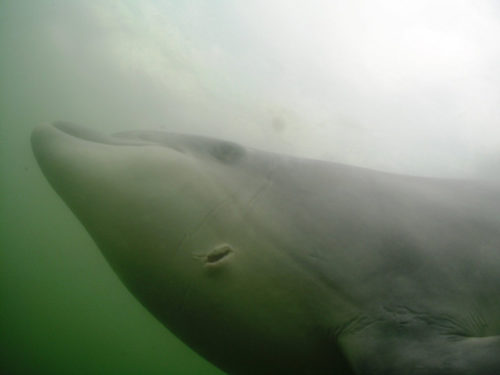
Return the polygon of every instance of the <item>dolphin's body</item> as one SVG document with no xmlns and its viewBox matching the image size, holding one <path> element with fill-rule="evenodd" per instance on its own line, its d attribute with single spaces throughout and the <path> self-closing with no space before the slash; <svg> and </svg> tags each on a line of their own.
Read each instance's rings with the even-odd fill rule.
<svg viewBox="0 0 500 375">
<path fill-rule="evenodd" d="M 401 176 L 326 162 L 296 158 L 249 149 L 233 143 L 201 137 L 149 131 L 130 132 L 108 137 L 72 125 L 60 123 L 37 128 L 32 135 L 33 150 L 46 177 L 88 230 L 115 271 L 136 297 L 167 327 L 198 352 L 230 374 L 500 374 L 500 189 L 484 183 Z"/>
</svg>

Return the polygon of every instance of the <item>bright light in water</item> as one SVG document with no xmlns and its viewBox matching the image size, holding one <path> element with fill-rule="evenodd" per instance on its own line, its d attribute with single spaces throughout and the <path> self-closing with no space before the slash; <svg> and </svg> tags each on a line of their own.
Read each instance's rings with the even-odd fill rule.
<svg viewBox="0 0 500 375">
<path fill-rule="evenodd" d="M 128 127 L 156 127 L 161 125 L 174 130 L 220 135 L 263 148 L 407 173 L 441 175 L 472 175 L 496 158 L 500 149 L 500 64 L 500 16 L 498 4 L 492 1 L 308 1 L 233 1 L 205 2 L 200 0 L 191 2 L 159 1 L 82 3 L 72 12 L 64 11 L 47 18 L 47 29 L 61 56 L 85 56 L 87 70 L 84 74 L 106 75 L 113 86 L 114 100 L 134 103 L 136 110 L 118 104 Z M 125 82 L 130 90 L 122 91 L 117 82 Z"/>
</svg>

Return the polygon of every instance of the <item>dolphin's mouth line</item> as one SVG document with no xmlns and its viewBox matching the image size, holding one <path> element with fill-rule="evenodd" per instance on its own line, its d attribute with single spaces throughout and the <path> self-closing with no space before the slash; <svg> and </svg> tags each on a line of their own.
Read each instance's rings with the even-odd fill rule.
<svg viewBox="0 0 500 375">
<path fill-rule="evenodd" d="M 123 138 L 111 135 L 111 136 L 68 122 L 58 121 L 51 124 L 54 128 L 68 136 L 74 137 L 79 140 L 100 144 L 120 146 L 141 146 L 154 145 L 155 143 L 145 140 L 139 140 Z"/>
</svg>

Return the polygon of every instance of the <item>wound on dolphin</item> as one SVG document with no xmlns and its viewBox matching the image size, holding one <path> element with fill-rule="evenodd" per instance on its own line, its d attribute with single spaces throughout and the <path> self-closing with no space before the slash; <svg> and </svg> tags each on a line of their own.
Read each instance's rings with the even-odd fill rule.
<svg viewBox="0 0 500 375">
<path fill-rule="evenodd" d="M 223 245 L 215 248 L 210 252 L 206 255 L 206 262 L 209 263 L 215 263 L 219 261 L 227 256 L 233 251 L 229 245 Z"/>
</svg>

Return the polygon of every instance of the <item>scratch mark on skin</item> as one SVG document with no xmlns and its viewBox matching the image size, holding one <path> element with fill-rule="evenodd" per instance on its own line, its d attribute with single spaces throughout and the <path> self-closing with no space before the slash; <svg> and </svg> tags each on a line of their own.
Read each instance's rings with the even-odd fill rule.
<svg viewBox="0 0 500 375">
<path fill-rule="evenodd" d="M 375 319 L 362 314 L 357 314 L 352 318 L 348 320 L 335 329 L 334 336 L 338 338 L 338 337 L 360 331 L 376 323 L 382 321 L 379 319 Z"/>
<path fill-rule="evenodd" d="M 480 337 L 484 336 L 484 330 L 487 324 L 480 313 L 468 314 L 468 317 L 455 317 L 446 313 L 435 314 L 423 313 L 405 306 L 396 306 L 394 307 L 382 306 L 382 310 L 386 312 L 393 321 L 402 326 L 409 326 L 420 323 L 433 327 L 443 334 L 454 336 L 473 337 Z"/>
<path fill-rule="evenodd" d="M 225 205 L 229 202 L 234 200 L 234 195 L 231 195 L 230 197 L 220 202 L 209 210 L 202 218 L 193 228 L 192 230 L 186 233 L 180 241 L 177 247 L 176 248 L 176 252 L 180 251 L 188 240 L 195 234 L 196 234 L 203 225 L 208 219 L 211 216 L 220 208 Z"/>
<path fill-rule="evenodd" d="M 245 206 L 247 208 L 245 213 L 243 217 L 247 216 L 248 212 L 248 208 L 252 206 L 259 196 L 264 192 L 272 185 L 272 181 L 271 178 L 272 176 L 275 172 L 280 163 L 277 161 L 275 161 L 266 175 L 265 180 L 256 190 L 254 194 L 252 195 L 248 201 Z"/>
<path fill-rule="evenodd" d="M 180 251 L 188 240 L 199 231 L 202 226 L 207 222 L 209 218 L 215 214 L 220 208 L 226 205 L 235 201 L 237 193 L 233 193 L 226 199 L 225 199 L 210 209 L 203 217 L 193 229 L 186 233 L 182 238 L 176 248 L 176 252 Z M 265 180 L 256 190 L 255 192 L 244 206 L 245 207 L 250 207 L 255 201 L 264 191 L 268 189 L 271 184 L 271 177 L 277 167 L 279 163 L 275 162 L 266 175 Z M 243 218 L 247 215 L 245 214 L 241 217 Z"/>
</svg>

